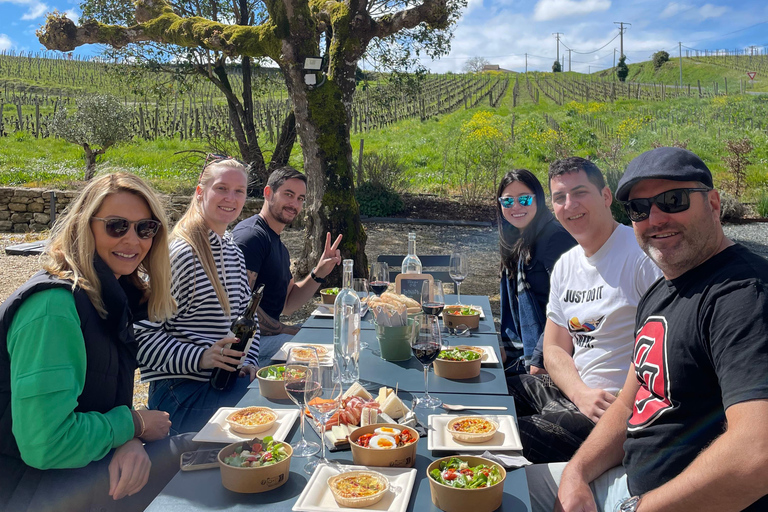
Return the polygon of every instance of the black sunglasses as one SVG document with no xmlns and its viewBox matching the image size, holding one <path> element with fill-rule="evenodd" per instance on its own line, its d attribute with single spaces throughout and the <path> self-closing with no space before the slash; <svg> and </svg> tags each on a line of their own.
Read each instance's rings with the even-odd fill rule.
<svg viewBox="0 0 768 512">
<path fill-rule="evenodd" d="M 631 221 L 635 222 L 639 222 L 643 221 L 649 217 L 652 206 L 655 205 L 664 213 L 678 213 L 687 210 L 690 206 L 690 192 L 708 192 L 713 189 L 707 188 L 681 188 L 665 191 L 653 197 L 636 199 L 629 200 L 623 203 L 626 212 Z"/>
<path fill-rule="evenodd" d="M 159 221 L 151 219 L 146 219 L 135 221 L 130 221 L 121 217 L 102 218 L 96 217 L 92 217 L 92 219 L 104 222 L 106 233 L 111 237 L 116 238 L 120 238 L 126 235 L 131 225 L 134 225 L 137 235 L 141 239 L 150 239 L 154 237 L 160 229 L 161 225 Z"/>
</svg>

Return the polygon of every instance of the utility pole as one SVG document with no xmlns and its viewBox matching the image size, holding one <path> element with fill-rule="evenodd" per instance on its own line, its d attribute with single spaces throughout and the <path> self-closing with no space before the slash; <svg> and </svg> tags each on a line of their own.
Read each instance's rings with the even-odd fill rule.
<svg viewBox="0 0 768 512">
<path fill-rule="evenodd" d="M 682 61 L 681 42 L 679 42 L 679 59 L 680 79 L 680 87 L 682 90 L 683 84 L 683 76 Z"/>
<path fill-rule="evenodd" d="M 623 46 L 623 35 L 625 31 L 624 25 L 631 25 L 630 23 L 624 22 L 614 22 L 614 24 L 616 24 L 620 26 L 620 57 L 624 57 Z"/>
<path fill-rule="evenodd" d="M 617 49 L 615 48 L 614 47 L 613 58 L 613 68 L 617 67 L 616 66 L 616 53 Z"/>
<path fill-rule="evenodd" d="M 557 40 L 557 59 L 558 63 L 560 61 L 559 48 L 559 44 L 560 36 L 564 34 L 557 32 L 559 33 L 554 33 L 554 34 Z"/>
<path fill-rule="evenodd" d="M 528 55 L 526 52 L 525 57 L 525 74 L 527 74 L 528 62 Z"/>
<path fill-rule="evenodd" d="M 569 55 L 569 73 L 571 70 L 571 54 L 572 50 L 570 49 L 568 49 Z"/>
</svg>

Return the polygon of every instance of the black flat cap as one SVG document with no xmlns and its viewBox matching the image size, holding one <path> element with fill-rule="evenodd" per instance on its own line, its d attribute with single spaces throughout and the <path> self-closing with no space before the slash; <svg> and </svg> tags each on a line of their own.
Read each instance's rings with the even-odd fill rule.
<svg viewBox="0 0 768 512">
<path fill-rule="evenodd" d="M 616 193 L 616 198 L 620 201 L 627 201 L 631 188 L 641 180 L 650 179 L 663 179 L 679 181 L 698 181 L 711 188 L 713 187 L 712 175 L 705 163 L 696 155 L 690 151 L 675 147 L 660 147 L 643 153 L 632 160 L 628 165 L 625 172 L 619 182 Z"/>
</svg>

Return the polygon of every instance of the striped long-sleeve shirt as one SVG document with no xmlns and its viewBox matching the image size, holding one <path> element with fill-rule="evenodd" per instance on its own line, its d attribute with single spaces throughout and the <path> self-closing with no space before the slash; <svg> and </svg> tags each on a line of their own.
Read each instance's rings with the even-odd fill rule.
<svg viewBox="0 0 768 512">
<path fill-rule="evenodd" d="M 135 324 L 135 336 L 140 345 L 138 355 L 142 382 L 171 378 L 186 378 L 201 381 L 209 380 L 212 369 L 201 369 L 199 365 L 203 352 L 217 341 L 227 336 L 232 320 L 245 310 L 250 295 L 243 255 L 227 231 L 223 238 L 210 230 L 209 238 L 219 277 L 226 290 L 230 304 L 231 316 L 226 315 L 199 260 L 188 243 L 180 239 L 174 239 L 170 245 L 172 276 L 172 293 L 178 308 L 175 316 L 162 323 L 144 321 Z M 244 363 L 257 366 L 260 334 L 258 329 Z"/>
</svg>

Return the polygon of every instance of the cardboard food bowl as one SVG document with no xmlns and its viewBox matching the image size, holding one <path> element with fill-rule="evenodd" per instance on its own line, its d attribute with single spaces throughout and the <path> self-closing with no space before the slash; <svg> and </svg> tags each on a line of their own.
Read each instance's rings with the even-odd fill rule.
<svg viewBox="0 0 768 512">
<path fill-rule="evenodd" d="M 338 294 L 339 293 L 334 293 L 332 294 L 328 293 L 329 288 L 325 288 L 327 289 L 321 289 L 320 292 L 323 304 L 328 304 L 333 305 Z"/>
<path fill-rule="evenodd" d="M 455 347 L 462 350 L 469 350 L 476 352 L 481 356 L 478 359 L 469 361 L 455 361 L 437 358 L 433 363 L 433 367 L 436 375 L 443 378 L 459 380 L 477 377 L 480 375 L 482 359 L 485 352 L 474 347 L 465 346 Z"/>
<path fill-rule="evenodd" d="M 445 306 L 443 313 L 443 319 L 446 327 L 453 329 L 457 328 L 461 325 L 465 325 L 470 329 L 476 329 L 479 327 L 480 317 L 480 311 L 475 310 L 476 314 L 472 315 L 468 315 L 456 314 L 463 308 L 460 306 Z"/>
<path fill-rule="evenodd" d="M 446 426 L 446 428 L 449 434 L 458 442 L 471 443 L 482 443 L 488 441 L 493 438 L 497 431 L 499 426 L 496 422 L 481 416 L 461 416 L 450 420 Z M 478 433 L 462 432 L 458 432 L 453 429 L 454 424 L 460 421 L 470 419 L 477 419 L 480 418 L 491 424 L 493 428 L 488 432 Z"/>
<path fill-rule="evenodd" d="M 337 503 L 342 507 L 362 508 L 371 506 L 379 502 L 389 490 L 389 481 L 385 476 L 373 471 L 347 471 L 337 475 L 333 476 L 328 479 L 327 483 Z M 370 476 L 376 479 L 381 489 L 373 495 L 360 497 L 345 497 L 340 494 L 337 487 L 337 483 L 342 480 L 352 478 L 357 478 L 361 476 Z"/>
<path fill-rule="evenodd" d="M 273 399 L 290 399 L 285 389 L 284 379 L 278 380 L 273 380 L 262 377 L 262 373 L 266 373 L 267 368 L 278 367 L 285 367 L 285 364 L 278 364 L 261 368 L 257 373 L 257 377 L 259 384 L 259 390 L 261 395 L 266 398 Z"/>
<path fill-rule="evenodd" d="M 382 467 L 413 467 L 415 463 L 417 446 L 419 441 L 419 435 L 414 429 L 398 424 L 386 424 L 382 423 L 364 426 L 356 429 L 350 433 L 349 438 L 354 464 L 359 465 Z M 377 428 L 386 427 L 396 428 L 402 431 L 407 430 L 415 437 L 416 441 L 405 446 L 389 449 L 385 449 L 381 450 L 359 446 L 356 442 L 361 435 L 373 433 Z"/>
<path fill-rule="evenodd" d="M 218 453 L 218 460 L 221 471 L 222 485 L 230 491 L 241 493 L 258 493 L 270 491 L 281 486 L 287 482 L 290 472 L 290 464 L 293 451 L 289 444 L 282 442 L 281 444 L 288 454 L 287 458 L 273 465 L 254 468 L 241 468 L 228 465 L 224 463 L 224 458 L 234 453 L 235 449 L 244 443 L 238 442 L 225 447 Z"/>
<path fill-rule="evenodd" d="M 454 488 L 435 481 L 429 474 L 434 469 L 439 469 L 439 463 L 452 457 L 446 457 L 436 460 L 427 467 L 427 478 L 430 487 L 432 503 L 438 508 L 446 512 L 490 512 L 499 508 L 502 504 L 504 483 L 507 474 L 503 467 L 487 459 L 480 457 L 463 455 L 458 457 L 465 461 L 472 467 L 482 464 L 498 467 L 502 476 L 501 481 L 490 487 L 473 489 Z"/>
<path fill-rule="evenodd" d="M 271 428 L 277 420 L 278 416 L 276 412 L 270 408 L 266 407 L 251 406 L 236 410 L 229 414 L 226 418 L 231 430 L 239 434 L 247 434 L 249 435 L 263 432 Z M 271 421 L 256 425 L 244 425 L 232 420 L 235 416 L 244 411 L 264 411 L 270 413 L 272 417 Z"/>
</svg>

